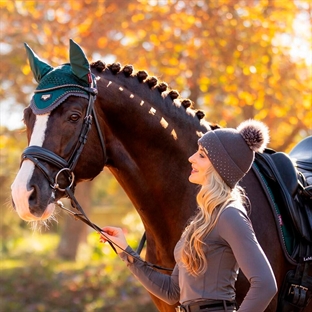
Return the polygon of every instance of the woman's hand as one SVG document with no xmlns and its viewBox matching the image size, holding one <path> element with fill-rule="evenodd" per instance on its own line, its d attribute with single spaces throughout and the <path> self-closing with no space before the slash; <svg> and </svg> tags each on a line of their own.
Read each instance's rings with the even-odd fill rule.
<svg viewBox="0 0 312 312">
<path fill-rule="evenodd" d="M 109 240 L 114 243 L 116 243 L 114 245 L 118 254 L 120 253 L 127 248 L 128 244 L 126 240 L 125 236 L 121 228 L 107 226 L 107 227 L 102 228 L 103 235 L 102 233 L 99 241 L 104 243 L 107 242 Z"/>
</svg>

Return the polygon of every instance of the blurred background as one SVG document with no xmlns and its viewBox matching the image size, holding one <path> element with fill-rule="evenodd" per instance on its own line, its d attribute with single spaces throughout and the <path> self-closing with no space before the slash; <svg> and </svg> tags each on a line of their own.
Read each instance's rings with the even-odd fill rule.
<svg viewBox="0 0 312 312">
<path fill-rule="evenodd" d="M 270 148 L 280 151 L 289 152 L 295 144 L 312 133 L 311 89 L 312 85 L 312 4 L 307 0 L 98 0 L 22 1 L 0 0 L 0 118 L 0 146 L 1 150 L 0 167 L 0 229 L 1 247 L 0 270 L 0 311 L 87 311 L 156 311 L 147 293 L 128 272 L 126 267 L 110 249 L 99 244 L 97 235 L 83 224 L 60 212 L 56 215 L 58 222 L 53 222 L 35 232 L 30 225 L 18 218 L 11 206 L 10 197 L 10 186 L 19 168 L 20 155 L 27 144 L 22 121 L 23 110 L 28 104 L 36 85 L 28 64 L 23 43 L 27 42 L 38 55 L 53 66 L 68 62 L 68 46 L 70 37 L 81 45 L 90 61 L 102 60 L 107 63 L 118 62 L 123 65 L 132 64 L 135 70 L 145 70 L 168 84 L 206 113 L 206 120 L 226 127 L 235 127 L 243 120 L 253 118 L 264 121 L 270 129 L 271 137 Z M 101 227 L 107 224 L 122 226 L 127 233 L 131 247 L 136 247 L 144 230 L 139 218 L 131 203 L 107 169 L 92 182 L 86 182 L 76 189 L 77 198 L 92 219 Z"/>
</svg>

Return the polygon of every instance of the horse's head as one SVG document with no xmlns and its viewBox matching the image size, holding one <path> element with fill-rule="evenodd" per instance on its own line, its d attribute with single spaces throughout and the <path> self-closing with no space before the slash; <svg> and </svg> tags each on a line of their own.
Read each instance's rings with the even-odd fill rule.
<svg viewBox="0 0 312 312">
<path fill-rule="evenodd" d="M 91 73 L 88 61 L 80 47 L 71 40 L 70 45 L 70 63 L 54 68 L 42 61 L 26 44 L 26 48 L 32 71 L 36 80 L 39 84 L 29 106 L 24 110 L 24 121 L 26 126 L 29 145 L 23 153 L 21 167 L 12 185 L 12 193 L 13 205 L 21 218 L 28 221 L 44 220 L 50 217 L 54 210 L 55 202 L 66 194 L 66 189 L 73 189 L 76 183 L 80 181 L 94 178 L 103 168 L 105 161 L 105 147 L 102 143 L 103 152 L 99 150 L 90 153 L 84 148 L 84 144 L 89 145 L 95 142 L 103 141 L 101 134 L 94 129 L 88 134 L 91 127 L 91 123 L 95 116 L 93 105 L 97 91 L 95 78 Z M 79 162 L 79 168 L 75 170 L 77 162 Z"/>
</svg>

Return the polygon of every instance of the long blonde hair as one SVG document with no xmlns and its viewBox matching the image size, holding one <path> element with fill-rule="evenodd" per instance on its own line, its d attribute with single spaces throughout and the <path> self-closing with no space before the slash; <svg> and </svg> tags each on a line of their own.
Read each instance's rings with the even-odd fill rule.
<svg viewBox="0 0 312 312">
<path fill-rule="evenodd" d="M 230 203 L 235 201 L 242 205 L 244 201 L 244 192 L 242 188 L 236 185 L 233 190 L 227 185 L 216 171 L 212 165 L 208 169 L 206 175 L 206 184 L 202 185 L 197 195 L 197 202 L 199 210 L 197 214 L 192 221 L 183 234 L 184 240 L 184 245 L 182 251 L 182 262 L 186 269 L 191 275 L 196 276 L 200 275 L 206 271 L 208 265 L 206 256 L 204 250 L 204 240 L 214 227 L 221 213 Z"/>
</svg>

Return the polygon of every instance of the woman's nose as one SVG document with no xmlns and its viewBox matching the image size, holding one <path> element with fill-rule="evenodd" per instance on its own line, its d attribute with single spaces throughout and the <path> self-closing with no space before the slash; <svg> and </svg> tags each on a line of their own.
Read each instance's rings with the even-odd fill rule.
<svg viewBox="0 0 312 312">
<path fill-rule="evenodd" d="M 189 162 L 192 163 L 194 162 L 194 156 L 196 154 L 191 155 L 188 159 Z"/>
</svg>

